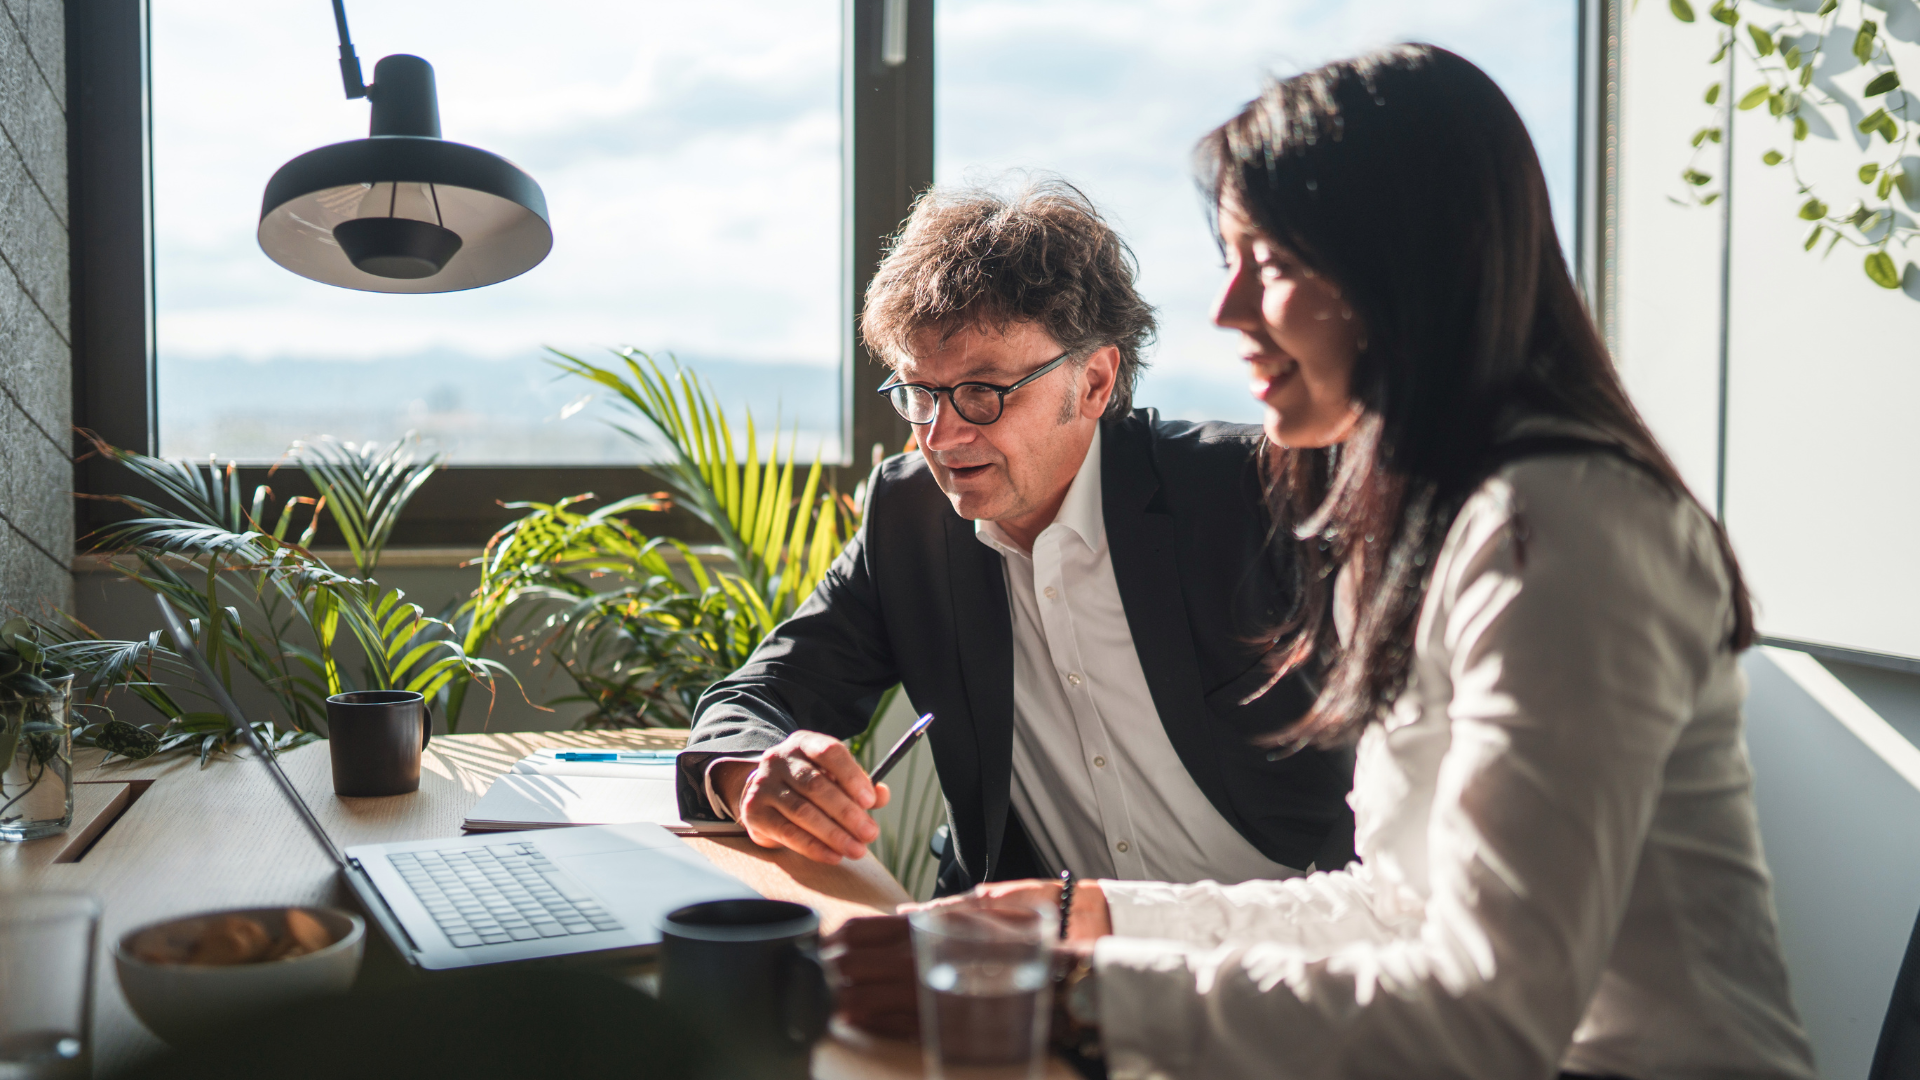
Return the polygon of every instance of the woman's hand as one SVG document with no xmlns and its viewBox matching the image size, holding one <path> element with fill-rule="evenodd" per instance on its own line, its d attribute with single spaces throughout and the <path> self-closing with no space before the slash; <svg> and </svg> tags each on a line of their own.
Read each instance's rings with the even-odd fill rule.
<svg viewBox="0 0 1920 1080">
<path fill-rule="evenodd" d="M 916 975 L 907 919 L 904 915 L 852 918 L 823 940 L 821 958 L 826 964 L 836 991 L 836 1013 L 852 1026 L 881 1037 L 912 1040 L 918 1038 L 919 1022 Z"/>
<path fill-rule="evenodd" d="M 939 899 L 923 904 L 902 905 L 898 910 L 904 912 L 955 906 L 1057 908 L 1062 888 L 1060 882 L 1047 879 L 1031 879 L 1018 881 L 988 883 L 978 886 L 970 893 Z M 1098 880 L 1077 880 L 1066 941 L 1090 941 L 1112 933 L 1110 910 Z"/>
<path fill-rule="evenodd" d="M 836 1012 L 852 1026 L 883 1037 L 915 1039 L 919 1031 L 918 990 L 906 912 L 954 906 L 995 907 L 1056 907 L 1062 887 L 1056 880 L 986 883 L 971 893 L 920 904 L 901 905 L 899 915 L 850 919 L 823 940 L 822 955 L 837 990 Z M 1057 948 L 1074 953 L 1090 953 L 1094 939 L 1111 933 L 1109 909 L 1097 880 L 1077 881 L 1067 941 Z"/>
</svg>

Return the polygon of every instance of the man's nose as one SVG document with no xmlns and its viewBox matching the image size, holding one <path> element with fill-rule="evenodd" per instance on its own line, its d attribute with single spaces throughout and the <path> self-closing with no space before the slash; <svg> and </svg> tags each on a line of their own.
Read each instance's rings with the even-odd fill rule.
<svg viewBox="0 0 1920 1080">
<path fill-rule="evenodd" d="M 936 413 L 934 419 L 922 428 L 922 444 L 928 448 L 936 451 L 958 447 L 972 441 L 978 428 L 961 417 L 953 407 L 949 395 L 941 394 L 936 396 Z"/>
</svg>

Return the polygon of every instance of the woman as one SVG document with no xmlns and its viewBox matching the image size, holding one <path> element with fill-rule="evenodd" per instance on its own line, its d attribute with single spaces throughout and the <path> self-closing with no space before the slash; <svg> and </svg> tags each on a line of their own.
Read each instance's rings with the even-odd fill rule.
<svg viewBox="0 0 1920 1080">
<path fill-rule="evenodd" d="M 1813 1076 L 1809 1049 L 1788 996 L 1742 742 L 1737 653 L 1753 640 L 1752 612 L 1725 535 L 1694 500 L 1628 400 L 1565 269 L 1538 160 L 1519 116 L 1486 74 L 1444 49 L 1405 45 L 1281 81 L 1201 143 L 1199 156 L 1230 272 L 1214 321 L 1239 332 L 1274 451 L 1273 509 L 1305 541 L 1309 570 L 1285 663 L 1332 657 L 1321 698 L 1291 734 L 1290 745 L 1358 743 L 1354 793 L 1359 864 L 1301 879 L 1236 885 L 1081 882 L 1072 901 L 1071 937 L 1092 946 L 1068 984 L 1114 1075 L 1537 1078 L 1565 1073 L 1646 1080 Z M 1058 883 L 986 885 L 967 903 L 1050 900 Z"/>
</svg>

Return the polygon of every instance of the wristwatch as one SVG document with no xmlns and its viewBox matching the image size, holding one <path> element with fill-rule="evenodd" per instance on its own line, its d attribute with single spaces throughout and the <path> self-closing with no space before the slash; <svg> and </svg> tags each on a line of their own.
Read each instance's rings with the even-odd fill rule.
<svg viewBox="0 0 1920 1080">
<path fill-rule="evenodd" d="M 1062 951 L 1058 953 L 1054 981 L 1054 1001 L 1049 1043 L 1085 1075 L 1104 1075 L 1104 1056 L 1100 1033 L 1096 974 L 1090 955 Z"/>
</svg>

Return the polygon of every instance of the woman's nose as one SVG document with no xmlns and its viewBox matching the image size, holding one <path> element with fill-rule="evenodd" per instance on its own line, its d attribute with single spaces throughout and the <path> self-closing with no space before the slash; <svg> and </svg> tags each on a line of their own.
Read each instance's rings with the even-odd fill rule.
<svg viewBox="0 0 1920 1080">
<path fill-rule="evenodd" d="M 1252 276 L 1243 269 L 1237 268 L 1230 272 L 1214 302 L 1211 322 L 1222 328 L 1247 330 L 1258 324 L 1259 300 Z"/>
</svg>

